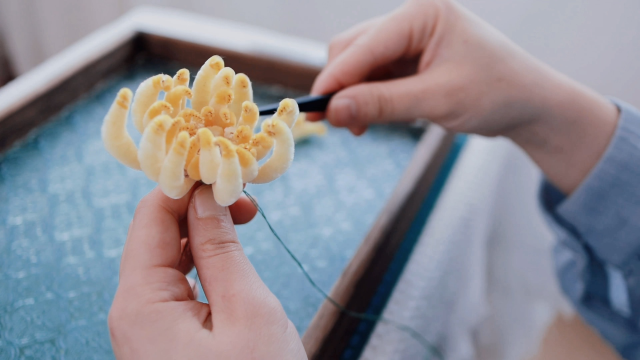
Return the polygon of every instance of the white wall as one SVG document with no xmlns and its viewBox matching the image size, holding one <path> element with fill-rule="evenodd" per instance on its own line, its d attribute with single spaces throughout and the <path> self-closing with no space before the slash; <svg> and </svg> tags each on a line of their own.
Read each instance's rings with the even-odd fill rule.
<svg viewBox="0 0 640 360">
<path fill-rule="evenodd" d="M 640 1 L 636 0 L 463 0 L 462 2 L 480 16 L 498 28 L 531 53 L 557 69 L 586 84 L 604 94 L 618 97 L 640 107 L 640 16 Z"/>
<path fill-rule="evenodd" d="M 402 0 L 382 1 L 376 0 L 372 1 L 362 0 L 343 3 L 343 0 L 303 1 L 293 0 L 261 0 L 239 1 L 203 0 L 105 0 L 99 1 L 77 0 L 0 0 L 0 28 L 3 32 L 17 72 L 22 73 L 74 42 L 87 33 L 111 21 L 134 6 L 146 4 L 179 8 L 204 14 L 248 23 L 273 29 L 279 31 L 328 42 L 332 36 L 360 21 L 388 12 L 401 4 Z"/>
<path fill-rule="evenodd" d="M 361 21 L 388 12 L 401 4 L 403 0 L 325 0 L 321 1 L 299 0 L 253 0 L 247 1 L 189 0 L 0 0 L 0 31 L 4 31 L 4 36 L 15 70 L 21 74 L 80 38 L 88 32 L 107 23 L 134 6 L 144 4 L 176 7 L 218 17 L 245 22 L 300 36 L 326 41 L 336 34 Z M 640 0 L 461 0 L 462 3 L 504 32 L 527 50 L 558 69 L 608 95 L 615 95 L 640 107 L 640 67 L 636 61 L 640 56 Z"/>
</svg>

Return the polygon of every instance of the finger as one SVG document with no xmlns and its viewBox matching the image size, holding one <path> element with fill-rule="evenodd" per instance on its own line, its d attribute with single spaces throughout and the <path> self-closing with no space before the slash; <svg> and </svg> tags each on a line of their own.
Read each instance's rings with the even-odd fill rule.
<svg viewBox="0 0 640 360">
<path fill-rule="evenodd" d="M 342 33 L 332 40 L 329 46 L 327 65 L 331 62 L 346 49 L 358 38 L 365 33 L 373 28 L 384 19 L 381 17 L 377 17 L 366 21 L 355 26 Z M 312 112 L 307 114 L 306 120 L 310 121 L 318 121 L 325 118 L 325 112 Z M 319 91 L 319 84 L 316 80 L 312 86 L 310 93 L 315 95 L 324 94 Z"/>
<path fill-rule="evenodd" d="M 132 275 L 139 275 L 143 276 L 148 272 L 158 268 L 165 267 L 175 268 L 179 263 L 181 256 L 181 241 L 179 221 L 186 216 L 191 192 L 180 199 L 175 200 L 165 196 L 159 188 L 155 189 L 141 200 L 136 210 L 122 255 L 120 275 L 122 279 L 137 277 Z"/>
<path fill-rule="evenodd" d="M 425 46 L 431 32 L 432 20 L 428 17 L 417 24 L 410 18 L 416 16 L 408 11 L 401 10 L 393 13 L 384 19 L 375 27 L 358 38 L 320 73 L 314 84 L 314 93 L 323 94 L 334 92 L 357 83 L 367 78 L 371 71 L 405 57 L 416 57 Z"/>
<path fill-rule="evenodd" d="M 250 308 L 246 303 L 262 298 L 268 298 L 270 293 L 245 255 L 238 240 L 228 208 L 220 206 L 216 203 L 210 186 L 202 186 L 195 192 L 188 211 L 189 237 L 195 264 L 199 274 L 202 286 L 213 312 L 227 316 L 233 316 Z"/>
<path fill-rule="evenodd" d="M 366 81 L 382 81 L 414 75 L 417 71 L 419 61 L 419 57 L 408 59 L 402 59 L 386 65 L 373 69 L 366 78 Z M 318 121 L 326 118 L 326 112 L 313 112 L 311 113 L 306 113 L 306 119 L 309 121 Z"/>
<path fill-rule="evenodd" d="M 306 120 L 311 121 L 318 121 L 322 120 L 326 118 L 326 116 L 324 112 L 308 112 L 310 113 L 306 113 Z"/>
<path fill-rule="evenodd" d="M 229 206 L 229 210 L 231 215 L 233 219 L 234 224 L 238 225 L 245 224 L 249 222 L 256 216 L 257 210 L 253 203 L 243 194 L 235 203 Z"/>
<path fill-rule="evenodd" d="M 243 196 L 235 203 L 229 207 L 230 212 L 233 219 L 234 224 L 238 225 L 241 224 L 246 224 L 254 218 L 257 212 L 256 208 L 250 200 L 245 196 Z M 186 237 L 188 233 L 187 220 L 185 217 L 181 222 L 181 237 L 184 231 L 184 236 L 181 242 L 181 257 L 177 266 L 176 269 L 186 275 L 194 268 L 193 256 L 191 251 L 191 247 Z"/>
<path fill-rule="evenodd" d="M 363 135 L 366 131 L 368 127 L 369 126 L 363 125 L 352 125 L 354 126 L 349 126 L 349 129 L 351 133 L 355 136 L 359 136 Z"/>
<path fill-rule="evenodd" d="M 330 63 L 359 37 L 380 23 L 384 19 L 381 17 L 376 17 L 356 25 L 339 35 L 331 41 L 329 48 L 328 59 L 328 63 Z"/>
<path fill-rule="evenodd" d="M 408 121 L 422 116 L 425 105 L 424 86 L 425 79 L 417 76 L 380 82 L 372 82 L 355 85 L 341 91 L 335 95 L 329 104 L 327 111 L 327 118 L 332 125 L 340 127 L 350 127 L 357 126 L 359 130 L 364 126 L 374 123 L 386 123 L 394 121 Z M 416 94 L 423 94 L 417 97 Z"/>
<path fill-rule="evenodd" d="M 238 225 L 247 223 L 255 217 L 257 210 L 253 203 L 245 196 L 242 196 L 238 201 L 229 207 L 230 212 L 233 219 L 234 224 Z M 183 237 L 181 241 L 181 257 L 177 266 L 176 269 L 186 275 L 193 269 L 194 265 L 191 249 L 188 239 L 189 238 Z M 181 228 L 181 237 L 184 230 L 185 237 L 188 233 L 187 220 L 186 218 L 180 222 L 185 224 Z"/>
</svg>

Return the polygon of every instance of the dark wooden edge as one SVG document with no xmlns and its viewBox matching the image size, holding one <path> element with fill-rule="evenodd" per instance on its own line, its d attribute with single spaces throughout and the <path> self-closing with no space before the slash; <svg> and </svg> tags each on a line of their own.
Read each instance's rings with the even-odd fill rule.
<svg viewBox="0 0 640 360">
<path fill-rule="evenodd" d="M 140 33 L 140 39 L 143 50 L 155 57 L 177 61 L 183 64 L 198 68 L 210 57 L 215 54 L 222 56 L 225 61 L 225 65 L 232 67 L 237 73 L 246 73 L 254 81 L 269 84 L 277 84 L 289 88 L 305 92 L 309 91 L 320 69 L 317 67 L 288 62 L 263 56 L 251 55 L 214 47 L 147 33 Z"/>
<path fill-rule="evenodd" d="M 436 178 L 453 144 L 454 135 L 436 127 L 430 127 L 421 138 L 411 161 L 389 200 L 366 237 L 334 286 L 330 294 L 337 301 L 351 311 L 365 312 L 377 290 L 381 281 Z M 339 359 L 346 348 L 360 321 L 341 312 L 332 304 L 325 300 L 302 338 L 310 359 Z"/>
<path fill-rule="evenodd" d="M 73 101 L 91 89 L 103 79 L 129 66 L 137 56 L 152 56 L 180 62 L 192 66 L 200 66 L 213 54 L 222 55 L 226 63 L 238 72 L 245 72 L 255 81 L 271 84 L 275 84 L 302 91 L 307 93 L 320 69 L 316 67 L 284 62 L 272 58 L 250 55 L 157 35 L 146 33 L 138 33 L 104 56 L 86 65 L 73 74 L 26 105 L 0 120 L 0 152 L 7 150 L 14 142 L 22 138 L 31 130 L 41 125 Z"/>
<path fill-rule="evenodd" d="M 84 94 L 105 78 L 118 71 L 124 69 L 130 64 L 138 50 L 137 42 L 135 38 L 125 42 L 104 56 L 95 61 L 88 64 L 60 83 L 4 118 L 0 119 L 0 152 L 7 150 L 14 142 L 24 137 L 33 129 L 47 121 L 76 99 Z"/>
<path fill-rule="evenodd" d="M 7 52 L 6 48 L 1 37 L 0 38 L 0 87 L 11 80 L 15 77 L 12 67 L 7 56 L 6 57 Z"/>
<path fill-rule="evenodd" d="M 168 36 L 166 31 L 161 35 L 146 31 L 127 38 L 110 52 L 94 61 L 89 61 L 33 100 L 0 119 L 0 152 L 4 151 L 34 128 L 38 127 L 110 75 L 129 66 L 137 56 L 148 55 L 176 61 L 195 67 L 200 66 L 210 55 L 217 54 L 223 56 L 226 62 L 238 72 L 245 72 L 255 81 L 272 84 L 277 84 L 302 91 L 309 90 L 320 68 L 257 55 L 240 53 Z M 414 156 L 391 197 L 356 253 L 332 289 L 331 296 L 354 311 L 365 311 L 395 253 L 433 182 L 452 144 L 453 136 L 436 127 L 431 127 L 423 136 L 416 149 Z M 359 321 L 345 316 L 329 303 L 324 302 L 302 338 L 311 359 L 339 359 Z"/>
</svg>

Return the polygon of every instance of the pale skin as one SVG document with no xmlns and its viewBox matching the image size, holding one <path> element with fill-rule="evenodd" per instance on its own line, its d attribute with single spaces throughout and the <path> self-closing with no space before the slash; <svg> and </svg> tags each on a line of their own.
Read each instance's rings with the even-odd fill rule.
<svg viewBox="0 0 640 360">
<path fill-rule="evenodd" d="M 369 124 L 425 118 L 454 131 L 508 137 L 528 153 L 552 182 L 567 195 L 575 190 L 602 156 L 616 128 L 618 109 L 604 97 L 566 77 L 533 58 L 494 29 L 456 3 L 443 0 L 412 0 L 389 15 L 366 22 L 342 34 L 331 42 L 328 63 L 316 80 L 312 92 L 316 94 L 336 93 L 325 114 L 309 114 L 307 119 L 316 120 L 326 116 L 332 125 L 349 128 L 356 135 L 363 133 Z M 298 334 L 275 297 L 260 279 L 243 252 L 232 224 L 248 222 L 257 211 L 244 196 L 228 208 L 215 205 L 210 188 L 201 186 L 177 201 L 170 199 L 157 189 L 142 200 L 132 222 L 123 254 L 119 287 L 108 319 L 114 351 L 118 359 L 228 359 L 306 359 Z M 184 275 L 194 263 L 199 272 L 204 291 L 211 305 L 197 302 Z M 211 205 L 200 210 L 199 204 Z M 190 246 L 184 247 L 186 237 Z"/>
<path fill-rule="evenodd" d="M 201 185 L 181 199 L 170 199 L 157 188 L 144 198 L 139 204 L 130 227 L 121 262 L 119 286 L 108 319 L 112 345 L 117 359 L 301 359 L 306 358 L 298 333 L 287 317 L 280 303 L 261 280 L 244 253 L 233 226 L 251 221 L 257 210 L 247 198 L 242 197 L 230 207 L 222 207 L 214 201 L 210 185 Z M 196 264 L 204 292 L 211 305 L 196 301 L 191 287 L 185 275 Z"/>
<path fill-rule="evenodd" d="M 525 52 L 497 31 L 455 2 L 440 0 L 412 0 L 389 15 L 360 25 L 337 37 L 330 45 L 328 64 L 315 81 L 312 91 L 315 95 L 339 91 L 329 104 L 326 116 L 334 126 L 347 126 L 356 134 L 364 133 L 368 124 L 426 118 L 453 131 L 508 137 L 525 150 L 555 185 L 566 193 L 571 193 L 586 176 L 602 155 L 616 128 L 618 111 L 612 103 L 602 96 L 546 66 Z M 309 119 L 318 119 L 322 115 L 309 115 Z"/>
</svg>

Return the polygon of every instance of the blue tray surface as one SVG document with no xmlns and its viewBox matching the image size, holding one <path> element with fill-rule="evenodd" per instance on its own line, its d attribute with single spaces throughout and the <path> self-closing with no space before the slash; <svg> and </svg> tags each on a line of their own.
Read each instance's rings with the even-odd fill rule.
<svg viewBox="0 0 640 360">
<path fill-rule="evenodd" d="M 178 64 L 150 61 L 144 61 L 102 83 L 93 91 L 67 108 L 0 157 L 0 359 L 108 359 L 113 357 L 106 322 L 108 311 L 118 283 L 118 268 L 127 230 L 137 203 L 156 185 L 141 173 L 121 165 L 105 151 L 100 138 L 101 121 L 120 87 L 134 88 L 147 77 L 161 72 L 172 73 L 179 68 Z M 248 186 L 248 191 L 257 197 L 273 225 L 322 288 L 328 291 L 337 279 L 378 215 L 411 158 L 417 139 L 415 134 L 404 128 L 372 127 L 363 137 L 355 138 L 347 130 L 330 128 L 326 137 L 309 139 L 297 145 L 294 164 L 283 177 L 269 184 Z M 281 301 L 288 315 L 302 334 L 323 300 L 308 283 L 273 237 L 262 219 L 257 218 L 249 224 L 236 228 L 246 253 L 265 282 Z M 255 85 L 255 101 L 260 104 L 275 102 L 286 96 L 301 95 L 276 87 Z M 140 136 L 130 123 L 129 131 L 137 142 Z"/>
</svg>

